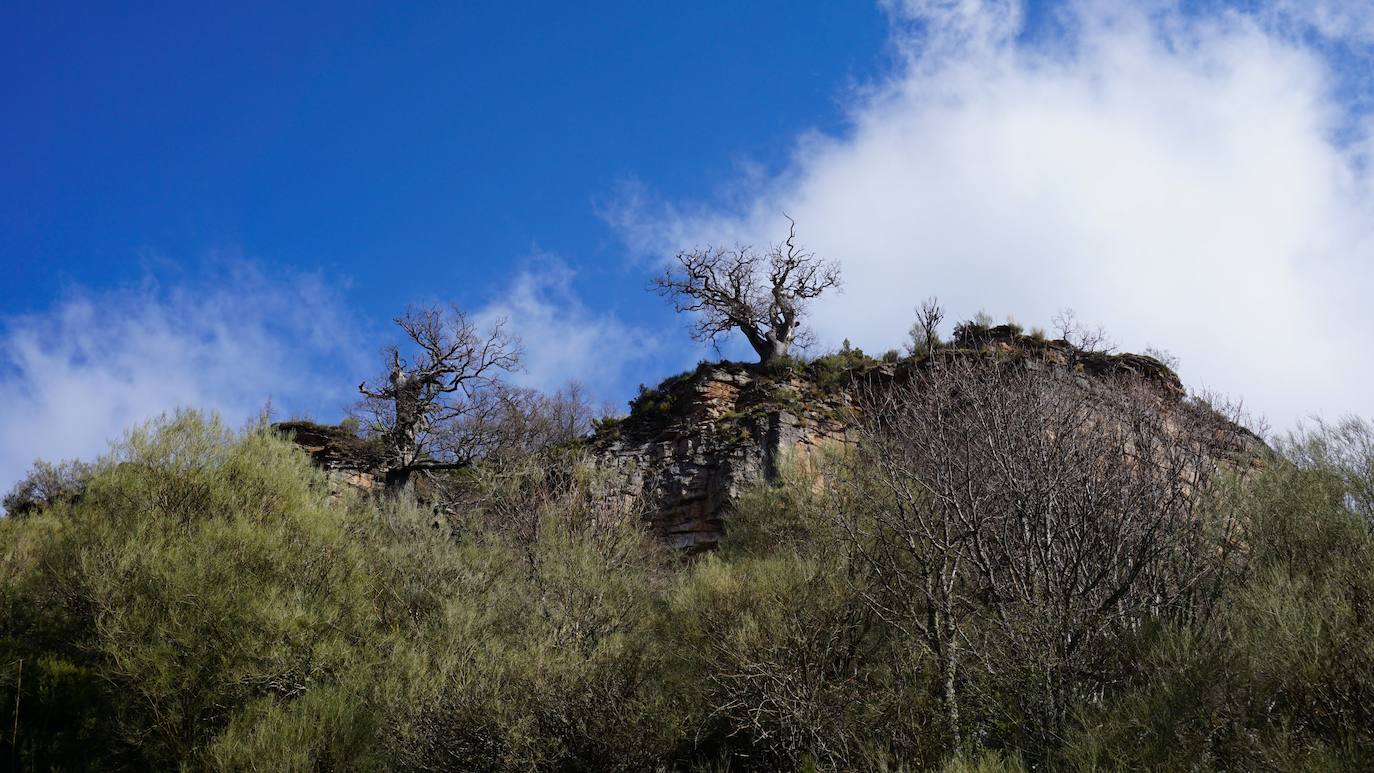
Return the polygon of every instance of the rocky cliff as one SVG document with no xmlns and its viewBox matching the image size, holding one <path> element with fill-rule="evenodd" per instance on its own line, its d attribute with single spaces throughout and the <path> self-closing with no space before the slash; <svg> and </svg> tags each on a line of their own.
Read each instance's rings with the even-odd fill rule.
<svg viewBox="0 0 1374 773">
<path fill-rule="evenodd" d="M 897 382 L 929 363 L 929 359 L 874 361 L 861 355 L 843 354 L 789 367 L 765 368 L 750 364 L 706 364 L 640 394 L 626 419 L 601 428 L 590 442 L 593 454 L 623 493 L 641 496 L 648 504 L 652 529 L 671 545 L 692 550 L 708 549 L 722 538 L 727 502 L 747 485 L 777 477 L 780 462 L 809 465 L 819 449 L 841 446 L 855 440 L 847 424 L 853 420 L 857 386 Z M 938 350 L 936 357 L 1016 358 L 1031 367 L 1070 368 L 1085 386 L 1123 378 L 1144 383 L 1157 394 L 1161 410 L 1192 410 L 1178 376 L 1159 360 L 1145 355 L 1083 352 L 1063 341 L 1027 336 L 1013 326 L 965 329 L 951 346 Z M 1219 441 L 1218 454 L 1235 454 L 1248 445 L 1263 443 L 1241 427 Z"/>
<path fill-rule="evenodd" d="M 649 525 L 668 545 L 693 551 L 708 549 L 722 538 L 730 499 L 757 481 L 777 479 L 782 464 L 811 466 L 823 450 L 839 448 L 856 441 L 851 427 L 862 391 L 902 381 L 935 360 L 888 357 L 882 362 L 849 351 L 805 363 L 793 362 L 771 367 L 736 363 L 707 363 L 640 393 L 623 419 L 604 422 L 587 442 L 593 461 L 606 475 L 612 491 L 647 503 Z M 936 359 L 965 357 L 1013 359 L 1033 368 L 1068 368 L 1085 387 L 1106 385 L 1116 378 L 1145 384 L 1157 395 L 1161 411 L 1207 410 L 1190 402 L 1177 375 L 1159 360 L 1144 355 L 1083 352 L 1065 342 L 1024 335 L 1016 327 L 964 328 L 952 344 L 936 351 Z M 347 486 L 374 493 L 382 488 L 385 461 L 378 446 L 343 428 L 304 422 L 284 422 L 275 427 L 295 440 L 326 473 L 332 490 Z M 1217 455 L 1235 455 L 1264 444 L 1241 426 L 1229 425 L 1216 435 Z"/>
<path fill-rule="evenodd" d="M 651 528 L 672 546 L 698 550 L 716 544 L 722 533 L 722 513 L 731 497 L 755 480 L 776 478 L 781 460 L 806 465 L 819 449 L 850 442 L 844 418 L 851 405 L 851 394 L 838 383 L 827 383 L 807 368 L 772 371 L 748 364 L 705 364 L 640 395 L 632 404 L 631 414 L 612 426 L 603 427 L 592 440 L 593 455 L 624 492 L 642 496 L 649 503 Z"/>
</svg>

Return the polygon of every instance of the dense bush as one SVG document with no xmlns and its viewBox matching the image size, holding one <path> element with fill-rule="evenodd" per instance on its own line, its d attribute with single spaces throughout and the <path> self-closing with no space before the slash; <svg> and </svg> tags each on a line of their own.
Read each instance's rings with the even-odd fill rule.
<svg viewBox="0 0 1374 773">
<path fill-rule="evenodd" d="M 80 476 L 79 493 L 37 498 L 23 516 L 0 520 L 0 758 L 18 769 L 752 770 L 1363 769 L 1374 763 L 1374 552 L 1369 505 L 1374 473 L 1368 424 L 1327 425 L 1277 445 L 1280 453 L 1212 503 L 1208 518 L 1231 524 L 1236 546 L 1209 615 L 1144 615 L 1094 633 L 1099 649 L 1073 683 L 1084 685 L 1053 734 L 1017 731 L 1018 717 L 1042 703 L 1039 687 L 972 667 L 963 671 L 962 737 L 949 733 L 938 661 L 888 614 L 867 551 L 882 543 L 858 538 L 853 515 L 883 502 L 871 465 L 819 464 L 739 497 L 720 550 L 692 560 L 669 554 L 643 532 L 635 505 L 605 499 L 596 477 L 571 454 L 471 472 L 462 505 L 437 529 L 433 512 L 407 502 L 341 498 L 292 446 L 259 427 L 236 433 L 197 413 L 180 413 L 133 432 Z M 964 622 L 968 642 L 992 641 L 979 627 L 1000 623 L 974 615 Z"/>
<path fill-rule="evenodd" d="M 400 503 L 330 502 L 323 480 L 291 445 L 258 428 L 238 436 L 199 414 L 182 413 L 133 433 L 102 463 L 79 501 L 59 503 L 26 518 L 0 520 L 0 705 L 12 707 L 15 725 L 3 753 L 24 769 L 111 767 L 518 769 L 541 768 L 636 769 L 673 751 L 683 732 L 679 711 L 663 708 L 674 692 L 659 685 L 663 639 L 652 634 L 667 558 L 640 530 L 632 512 L 598 506 L 572 483 L 549 495 L 527 514 L 533 529 L 476 517 L 459 542 L 430 527 L 430 515 Z"/>
<path fill-rule="evenodd" d="M 1325 451 L 1341 440 L 1331 427 L 1282 444 L 1288 462 L 1275 465 L 1244 491 L 1237 505 L 1249 559 L 1245 576 L 1224 591 L 1217 625 L 1203 631 L 1179 626 L 1147 632 L 1133 650 L 1139 657 L 1132 685 L 1098 704 L 1083 707 L 1083 725 L 1069 745 L 1069 756 L 1084 765 L 1128 764 L 1133 767 L 1181 767 L 1200 764 L 1230 769 L 1368 769 L 1374 762 L 1374 549 L 1369 523 L 1360 511 L 1359 493 L 1372 482 L 1369 449 L 1336 463 Z"/>
<path fill-rule="evenodd" d="M 10 516 L 20 516 L 62 503 L 74 501 L 81 496 L 92 474 L 91 466 L 76 460 L 69 460 L 56 464 L 38 460 L 29 474 L 19 481 L 0 502 L 0 510 Z"/>
</svg>

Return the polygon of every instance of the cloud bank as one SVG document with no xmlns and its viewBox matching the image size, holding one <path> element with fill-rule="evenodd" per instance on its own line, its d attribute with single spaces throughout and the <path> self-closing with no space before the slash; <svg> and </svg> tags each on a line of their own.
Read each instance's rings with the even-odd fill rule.
<svg viewBox="0 0 1374 773">
<path fill-rule="evenodd" d="M 336 292 L 311 275 L 269 278 L 250 265 L 239 265 L 204 281 L 166 285 L 150 278 L 135 288 L 99 293 L 75 292 L 45 313 L 0 321 L 0 393 L 6 396 L 0 411 L 0 490 L 7 490 L 36 459 L 94 458 L 130 426 L 181 406 L 214 410 L 236 425 L 258 414 L 271 400 L 277 417 L 308 414 L 321 408 L 334 412 L 347 403 L 349 379 L 369 363 L 359 360 L 359 335 Z"/>
<path fill-rule="evenodd" d="M 1064 306 L 1107 328 L 1123 349 L 1158 346 L 1178 355 L 1185 382 L 1242 399 L 1281 428 L 1310 413 L 1374 415 L 1374 359 L 1364 353 L 1374 322 L 1374 177 L 1369 163 L 1374 124 L 1341 97 L 1350 87 L 1327 45 L 1360 46 L 1374 16 L 1332 3 L 1294 5 L 1303 15 L 1218 8 L 1197 16 L 1169 4 L 1075 3 L 1059 9 L 1057 34 L 1033 42 L 1023 35 L 1023 13 L 1017 3 L 968 0 L 911 0 L 884 5 L 892 19 L 895 68 L 891 78 L 853 95 L 843 136 L 801 132 L 787 167 L 725 202 L 633 202 L 614 221 L 631 245 L 661 256 L 695 243 L 731 241 L 764 244 L 783 234 L 782 211 L 795 217 L 808 247 L 844 263 L 846 292 L 817 304 L 813 323 L 831 346 L 846 337 L 872 351 L 899 345 L 919 299 L 937 294 L 957 318 L 982 310 L 1043 326 Z"/>
<path fill-rule="evenodd" d="M 131 426 L 181 406 L 215 411 L 235 426 L 258 416 L 270 400 L 274 419 L 303 416 L 331 421 L 358 398 L 353 385 L 383 367 L 379 352 L 386 343 L 404 344 L 397 330 L 377 322 L 364 326 L 350 311 L 342 289 L 314 275 L 263 271 L 248 262 L 200 279 L 165 281 L 149 278 L 136 287 L 99 293 L 77 291 L 44 313 L 0 320 L 0 487 L 5 492 L 38 459 L 94 458 Z M 601 400 L 618 394 L 627 367 L 654 352 L 653 339 L 607 313 L 590 310 L 572 288 L 573 272 L 554 258 L 537 259 L 486 305 L 472 311 L 484 328 L 502 318 L 523 343 L 524 367 L 510 377 L 516 384 L 554 390 L 576 380 Z"/>
</svg>

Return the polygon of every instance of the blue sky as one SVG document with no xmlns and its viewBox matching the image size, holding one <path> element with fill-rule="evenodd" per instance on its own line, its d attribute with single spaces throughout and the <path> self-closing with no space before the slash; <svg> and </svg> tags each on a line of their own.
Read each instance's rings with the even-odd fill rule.
<svg viewBox="0 0 1374 773">
<path fill-rule="evenodd" d="M 91 456 L 125 425 L 179 404 L 200 404 L 241 420 L 270 398 L 279 413 L 336 419 L 391 337 L 387 320 L 410 303 L 454 300 L 486 321 L 509 315 L 527 344 L 525 383 L 547 387 L 578 378 L 611 403 L 711 353 L 700 348 L 644 284 L 665 254 L 703 242 L 776 240 L 786 210 L 812 248 L 844 264 L 847 290 L 815 308 L 822 348 L 848 338 L 874 352 L 900 344 L 917 301 L 936 293 L 958 318 L 980 310 L 1043 326 L 1063 307 L 1106 327 L 1123 349 L 1164 348 L 1180 356 L 1185 382 L 1232 397 L 1282 429 L 1310 414 L 1374 413 L 1366 386 L 1374 366 L 1352 357 L 1373 325 L 1374 205 L 1369 94 L 1374 14 L 1363 2 L 1016 3 L 1009 0 L 892 0 L 868 3 L 401 3 L 185 4 L 10 3 L 0 6 L 0 386 L 0 485 L 7 486 L 33 457 Z"/>
<path fill-rule="evenodd" d="M 589 5 L 562 3 L 364 3 L 172 4 L 127 11 L 118 4 L 7 4 L 0 48 L 7 117 L 0 124 L 0 163 L 7 181 L 0 195 L 0 239 L 13 279 L 0 290 L 0 305 L 12 312 L 42 311 L 73 284 L 97 290 L 136 281 L 165 262 L 196 275 L 210 254 L 238 254 L 261 263 L 346 278 L 358 289 L 348 297 L 365 316 L 384 318 L 423 296 L 440 295 L 474 305 L 508 281 L 512 266 L 534 250 L 553 251 L 579 269 L 577 287 L 635 310 L 643 278 L 625 270 L 625 250 L 597 213 L 631 179 L 673 198 L 707 196 L 743 159 L 776 166 L 799 126 L 838 127 L 843 90 L 880 72 L 886 25 L 877 7 L 856 6 L 837 14 L 799 13 L 787 2 L 681 4 L 613 2 Z"/>
</svg>

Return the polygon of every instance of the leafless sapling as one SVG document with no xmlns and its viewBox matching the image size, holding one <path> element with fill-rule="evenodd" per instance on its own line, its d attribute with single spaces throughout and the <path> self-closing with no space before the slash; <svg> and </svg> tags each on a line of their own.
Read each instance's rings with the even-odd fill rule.
<svg viewBox="0 0 1374 773">
<path fill-rule="evenodd" d="M 939 329 L 944 319 L 945 313 L 937 298 L 932 296 L 920 304 L 916 310 L 916 319 L 909 331 L 911 341 L 908 345 L 909 353 L 913 356 L 931 355 L 940 343 Z"/>
</svg>

